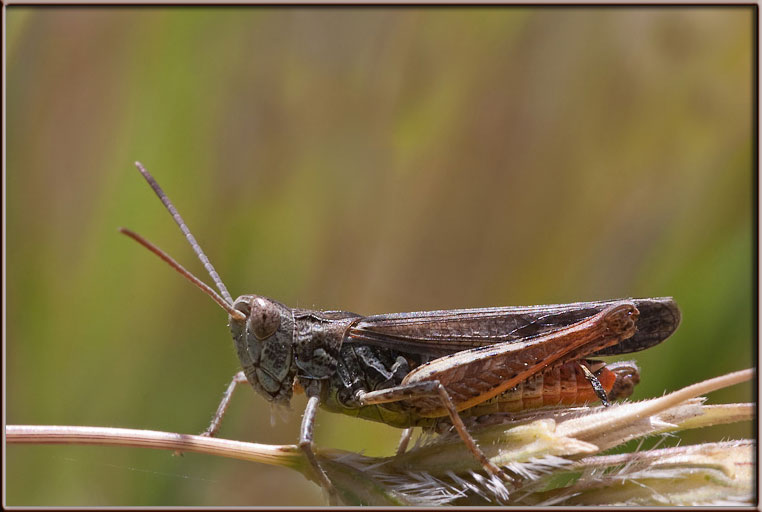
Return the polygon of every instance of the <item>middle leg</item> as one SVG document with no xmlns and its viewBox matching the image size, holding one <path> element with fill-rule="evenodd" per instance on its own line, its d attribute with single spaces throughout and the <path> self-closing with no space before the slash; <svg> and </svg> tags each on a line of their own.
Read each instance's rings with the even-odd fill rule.
<svg viewBox="0 0 762 512">
<path fill-rule="evenodd" d="M 438 397 L 446 411 L 454 427 L 467 447 L 488 473 L 498 476 L 506 480 L 511 480 L 497 465 L 490 461 L 467 430 L 452 400 L 444 386 L 437 381 L 425 381 L 411 384 L 402 385 L 378 391 L 358 393 L 357 397 L 361 404 L 368 405 L 401 401 L 427 397 Z"/>
</svg>

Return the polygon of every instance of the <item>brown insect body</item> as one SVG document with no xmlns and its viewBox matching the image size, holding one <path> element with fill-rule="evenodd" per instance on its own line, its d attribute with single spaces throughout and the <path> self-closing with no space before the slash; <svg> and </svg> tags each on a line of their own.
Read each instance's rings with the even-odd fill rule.
<svg viewBox="0 0 762 512">
<path fill-rule="evenodd" d="M 596 375 L 610 400 L 623 399 L 630 396 L 639 378 L 639 371 L 633 362 L 614 363 L 607 365 L 601 361 L 583 360 L 569 361 L 563 365 L 549 367 L 499 395 L 461 412 L 461 415 L 477 417 L 495 413 L 514 413 L 529 409 L 559 406 L 577 406 L 593 403 L 599 400 L 580 366 L 585 365 Z"/>
<path fill-rule="evenodd" d="M 292 309 L 272 299 L 256 295 L 243 295 L 234 300 L 165 193 L 140 163 L 135 164 L 176 221 L 220 291 L 219 295 L 162 251 L 129 229 L 121 231 L 149 249 L 204 291 L 228 313 L 230 330 L 243 371 L 234 377 L 206 434 L 215 435 L 236 385 L 247 380 L 257 392 L 273 403 L 289 403 L 295 387 L 303 389 L 309 399 L 303 418 L 299 444 L 326 490 L 333 487 L 311 449 L 317 407 L 402 427 L 431 426 L 446 416 L 481 465 L 492 474 L 508 477 L 484 455 L 466 429 L 459 415 L 477 415 L 496 406 L 499 410 L 590 400 L 591 394 L 580 392 L 578 370 L 596 391 L 592 395 L 606 402 L 607 394 L 629 396 L 640 375 L 634 365 L 605 368 L 585 358 L 634 352 L 655 345 L 670 336 L 680 323 L 679 309 L 671 298 L 633 299 L 526 307 L 502 307 L 389 314 L 365 317 L 351 312 Z M 590 366 L 598 366 L 596 378 Z"/>
<path fill-rule="evenodd" d="M 460 310 L 449 316 L 444 312 L 435 312 L 430 318 L 424 312 L 366 317 L 348 312 L 292 309 L 274 300 L 254 295 L 244 295 L 234 301 L 234 308 L 247 316 L 244 322 L 230 317 L 230 326 L 239 359 L 248 382 L 271 402 L 289 403 L 295 382 L 311 396 L 320 396 L 320 406 L 328 410 L 402 427 L 432 425 L 431 419 L 447 415 L 436 398 L 420 398 L 365 405 L 357 397 L 361 395 L 423 380 L 438 380 L 446 386 L 461 412 L 486 402 L 502 404 L 502 410 L 518 410 L 518 402 L 526 408 L 558 404 L 582 404 L 598 400 L 589 384 L 578 388 L 582 391 L 549 392 L 548 398 L 539 400 L 528 395 L 530 389 L 537 389 L 539 378 L 569 385 L 578 379 L 570 374 L 588 354 L 601 352 L 614 345 L 641 347 L 654 337 L 653 329 L 635 330 L 639 326 L 638 307 L 665 315 L 675 310 L 673 301 L 669 298 L 610 301 L 583 304 L 571 310 L 566 305 Z M 613 307 L 627 308 L 630 322 L 613 336 L 600 318 L 604 310 Z M 671 325 L 658 323 L 661 336 L 672 332 L 680 316 L 671 315 Z M 596 326 L 585 338 L 570 326 L 581 323 Z M 577 318 L 579 310 L 597 313 L 570 325 L 563 324 Z M 497 356 L 488 347 L 507 344 L 512 348 Z M 610 393 L 615 381 L 609 378 L 602 381 L 605 392 Z M 522 386 L 527 399 L 516 400 L 515 386 Z M 488 339 L 475 346 L 475 332 Z M 526 337 L 519 336 L 531 329 L 537 335 Z M 477 320 L 483 320 L 481 331 L 474 329 Z M 564 377 L 553 377 L 563 369 Z M 564 337 L 559 334 L 564 329 L 569 331 Z M 423 353 L 428 345 L 431 354 Z M 441 368 L 435 376 L 431 370 Z"/>
</svg>

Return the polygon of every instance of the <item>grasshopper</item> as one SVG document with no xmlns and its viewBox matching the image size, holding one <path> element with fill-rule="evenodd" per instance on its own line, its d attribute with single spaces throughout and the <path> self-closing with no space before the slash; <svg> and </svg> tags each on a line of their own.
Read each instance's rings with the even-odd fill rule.
<svg viewBox="0 0 762 512">
<path fill-rule="evenodd" d="M 295 391 L 303 391 L 308 399 L 301 426 L 299 444 L 321 484 L 330 492 L 333 486 L 314 455 L 313 433 L 317 407 L 406 429 L 399 450 L 404 450 L 412 426 L 431 427 L 448 420 L 486 471 L 504 478 L 509 477 L 487 458 L 466 429 L 462 416 L 479 416 L 490 412 L 517 410 L 551 404 L 572 404 L 600 400 L 607 406 L 610 399 L 629 396 L 640 375 L 633 363 L 606 364 L 586 358 L 635 352 L 660 343 L 673 333 L 680 323 L 680 311 L 672 298 L 627 299 L 525 307 L 504 307 L 416 312 L 366 316 L 344 311 L 315 311 L 288 307 L 272 299 L 247 293 L 234 300 L 167 195 L 139 162 L 135 165 L 171 214 L 219 290 L 219 294 L 150 242 L 124 227 L 119 230 L 151 251 L 206 293 L 228 313 L 228 323 L 242 368 L 233 378 L 205 435 L 215 435 L 237 385 L 246 382 L 273 404 L 288 404 Z"/>
</svg>

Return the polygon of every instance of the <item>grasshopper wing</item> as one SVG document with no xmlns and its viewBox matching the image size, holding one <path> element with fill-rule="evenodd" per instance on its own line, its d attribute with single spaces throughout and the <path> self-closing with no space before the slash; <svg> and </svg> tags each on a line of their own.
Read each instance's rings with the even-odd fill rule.
<svg viewBox="0 0 762 512">
<path fill-rule="evenodd" d="M 676 330 L 680 321 L 680 311 L 672 298 L 648 298 L 650 299 L 618 300 L 521 307 L 503 307 L 402 313 L 378 315 L 366 317 L 351 326 L 344 343 L 360 343 L 394 349 L 401 353 L 414 353 L 437 357 L 477 347 L 506 342 L 520 342 L 561 329 L 599 313 L 608 307 L 625 302 L 633 302 L 640 312 L 636 333 L 618 344 L 596 352 L 591 356 L 614 355 L 639 351 L 662 342 Z"/>
</svg>

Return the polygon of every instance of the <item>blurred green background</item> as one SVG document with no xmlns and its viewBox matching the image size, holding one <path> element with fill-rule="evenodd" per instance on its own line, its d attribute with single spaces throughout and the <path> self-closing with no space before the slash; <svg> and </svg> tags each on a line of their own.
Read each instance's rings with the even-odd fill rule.
<svg viewBox="0 0 762 512">
<path fill-rule="evenodd" d="M 131 163 L 141 159 L 174 201 L 234 295 L 257 292 L 293 306 L 374 313 L 672 295 L 683 310 L 683 324 L 670 341 L 636 356 L 644 376 L 634 398 L 645 398 L 755 364 L 755 284 L 754 8 L 8 8 L 7 12 L 7 423 L 114 426 L 194 433 L 204 430 L 237 364 L 223 311 L 153 256 L 116 231 L 122 224 L 148 237 L 209 282 L 181 234 Z M 10 446 L 6 454 L 8 505 L 322 505 L 320 489 L 289 470 L 198 455 L 113 447 Z M 236 394 L 220 435 L 265 443 L 295 443 L 305 399 L 295 398 L 290 420 L 272 427 L 267 403 L 247 387 Z M 394 428 L 323 412 L 318 416 L 317 445 L 391 455 L 400 432 Z M 754 436 L 751 424 L 684 433 L 682 443 Z M 754 400 L 751 383 L 710 395 L 711 403 Z"/>
</svg>

